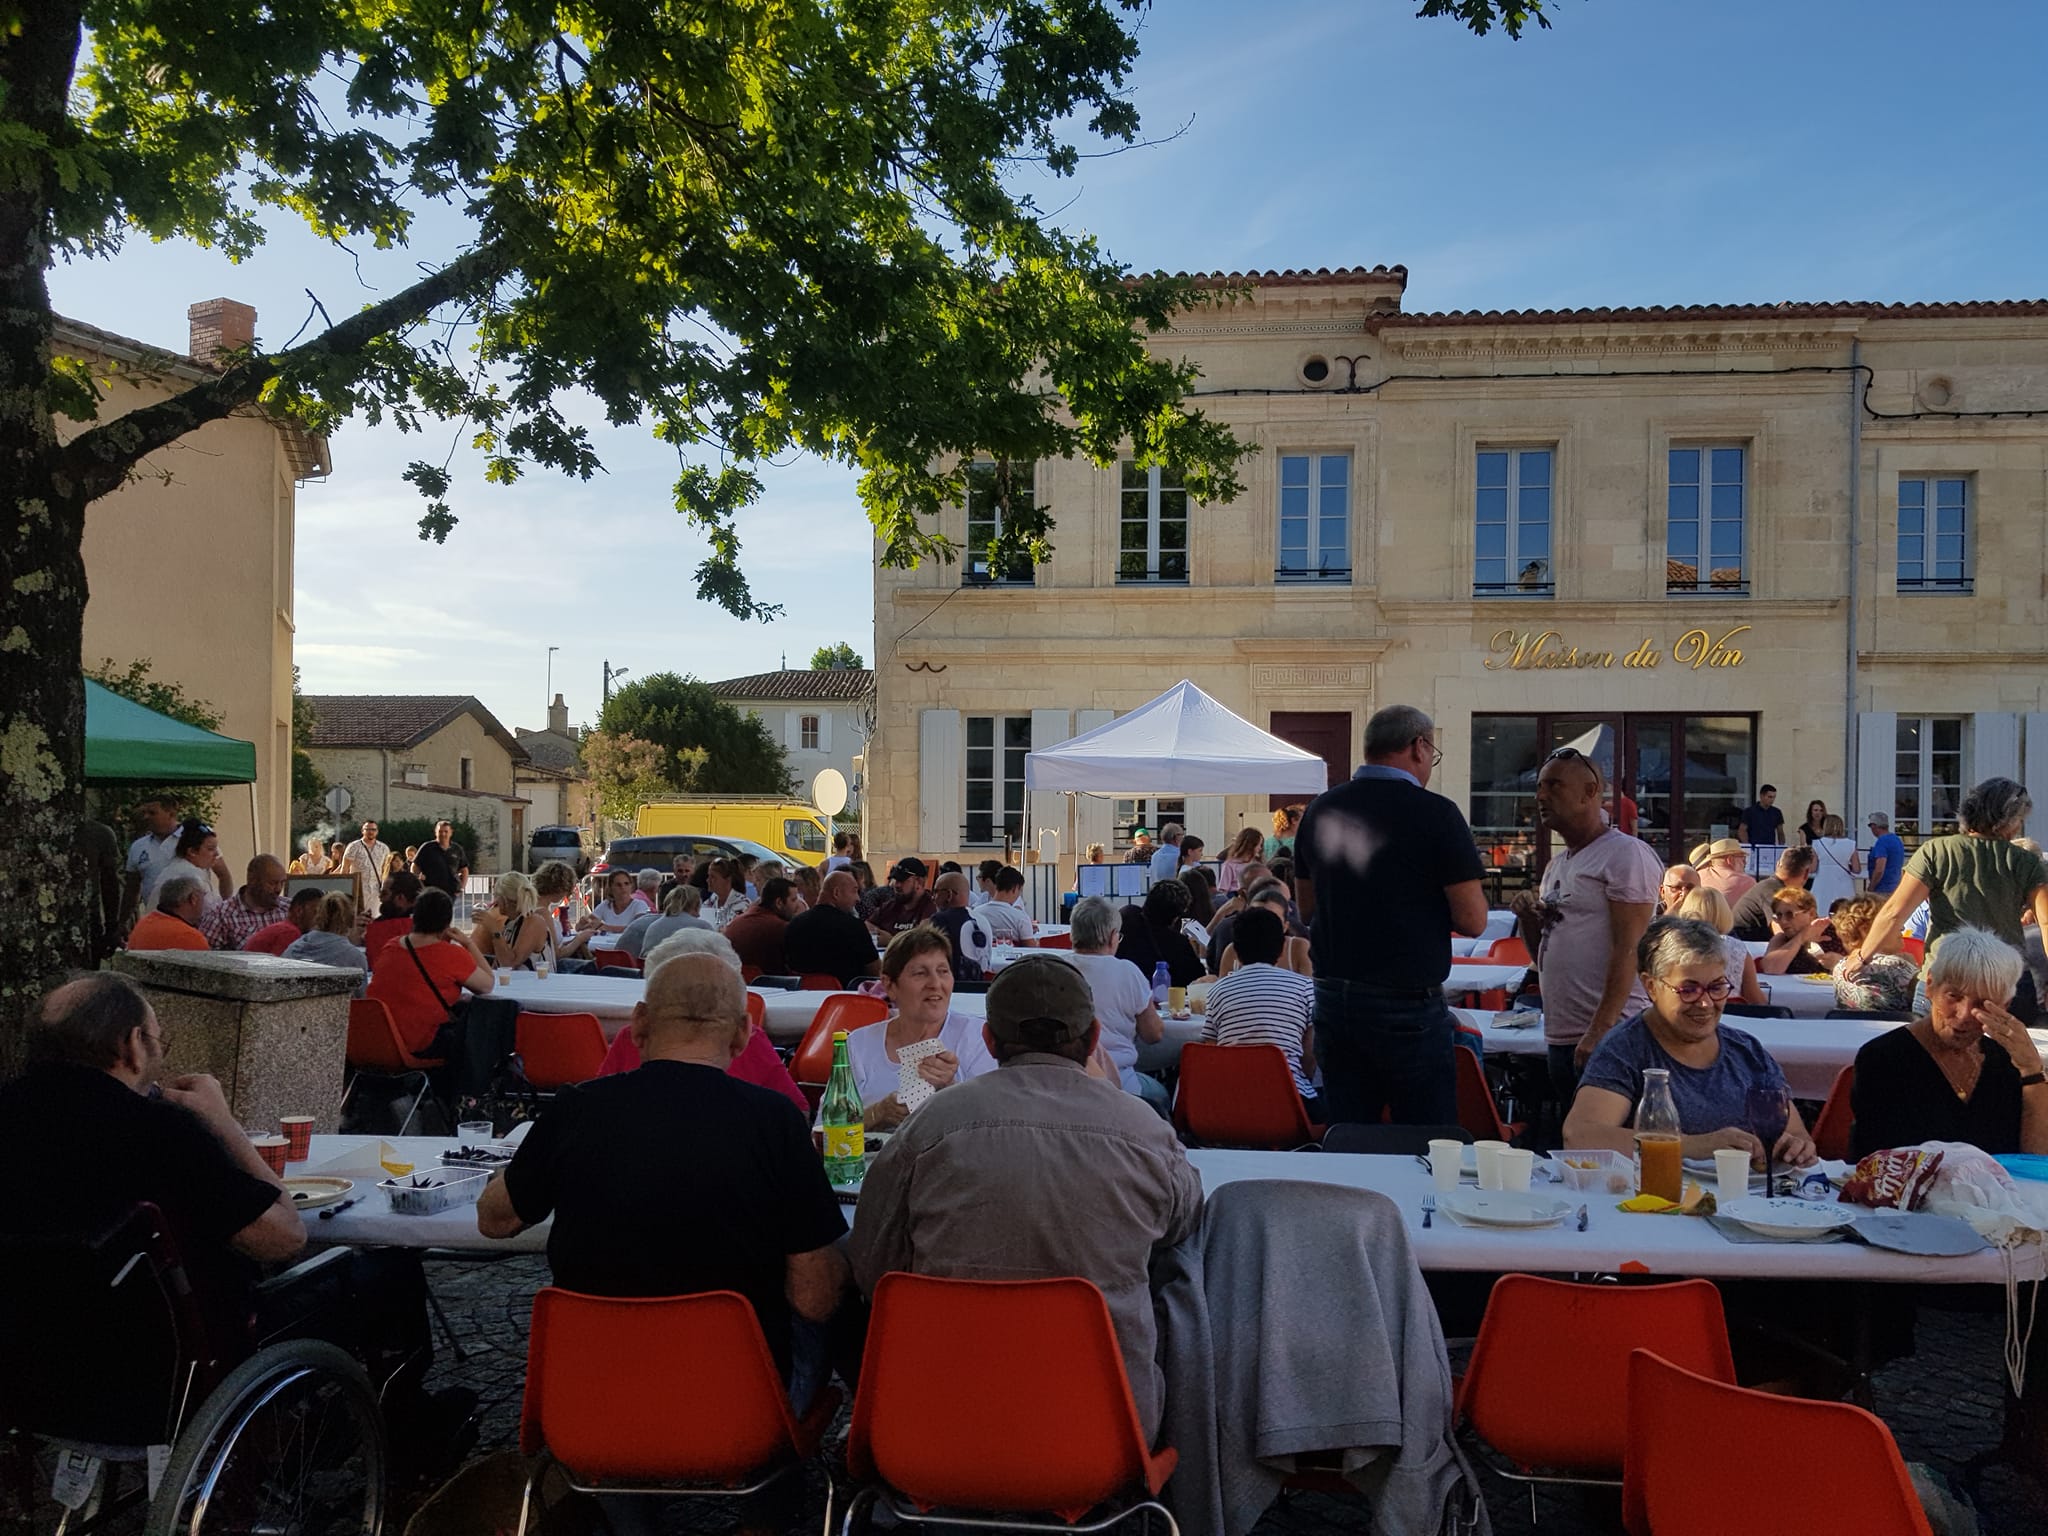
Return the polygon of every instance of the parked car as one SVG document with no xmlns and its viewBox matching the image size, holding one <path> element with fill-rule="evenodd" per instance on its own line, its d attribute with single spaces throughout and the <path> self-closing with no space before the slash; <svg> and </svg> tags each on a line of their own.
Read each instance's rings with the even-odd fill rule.
<svg viewBox="0 0 2048 1536">
<path fill-rule="evenodd" d="M 600 878 L 618 868 L 637 873 L 645 869 L 669 873 L 678 854 L 688 853 L 701 863 L 709 858 L 747 856 L 788 866 L 791 860 L 752 840 L 694 834 L 621 837 L 609 843 L 591 873 Z"/>
<path fill-rule="evenodd" d="M 572 826 L 550 825 L 533 829 L 528 846 L 528 871 L 535 870 L 548 861 L 557 860 L 571 865 L 579 879 L 591 872 L 592 860 L 584 849 L 580 830 Z"/>
</svg>

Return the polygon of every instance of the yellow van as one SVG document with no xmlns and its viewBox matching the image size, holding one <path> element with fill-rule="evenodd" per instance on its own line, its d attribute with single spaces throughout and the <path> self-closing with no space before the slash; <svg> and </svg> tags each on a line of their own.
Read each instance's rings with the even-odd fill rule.
<svg viewBox="0 0 2048 1536">
<path fill-rule="evenodd" d="M 743 796 L 679 796 L 645 803 L 637 812 L 636 835 L 705 835 L 744 839 L 763 845 L 788 861 L 809 865 L 820 865 L 831 851 L 828 818 L 810 804 L 769 795 Z"/>
</svg>

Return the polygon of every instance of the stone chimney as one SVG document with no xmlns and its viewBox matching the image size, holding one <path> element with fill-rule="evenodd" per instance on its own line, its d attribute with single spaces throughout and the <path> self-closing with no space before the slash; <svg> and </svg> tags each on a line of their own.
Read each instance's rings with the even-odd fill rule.
<svg viewBox="0 0 2048 1536">
<path fill-rule="evenodd" d="M 254 342 L 257 313 L 253 307 L 231 299 L 217 298 L 192 304 L 188 309 L 189 335 L 189 355 L 202 365 L 215 366 L 216 353 L 249 347 Z"/>
<path fill-rule="evenodd" d="M 566 737 L 570 736 L 567 708 L 562 694 L 558 692 L 548 708 L 548 717 L 547 730 L 551 733 Z"/>
</svg>

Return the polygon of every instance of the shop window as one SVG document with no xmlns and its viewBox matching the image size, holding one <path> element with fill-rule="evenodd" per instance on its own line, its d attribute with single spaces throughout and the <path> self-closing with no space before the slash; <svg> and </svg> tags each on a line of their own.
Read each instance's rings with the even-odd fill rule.
<svg viewBox="0 0 2048 1536">
<path fill-rule="evenodd" d="M 964 846 L 993 846 L 1005 842 L 1022 843 L 1025 831 L 1024 761 L 1031 747 L 1031 716 L 969 716 L 965 717 L 966 748 Z"/>
<path fill-rule="evenodd" d="M 1671 448 L 1668 457 L 1667 526 L 1667 592 L 1749 595 L 1746 559 L 1746 448 L 1734 444 Z"/>
<path fill-rule="evenodd" d="M 1893 831 L 1903 838 L 1919 839 L 1958 831 L 1958 813 L 1964 785 L 1963 717 L 1901 717 L 1897 718 Z"/>
<path fill-rule="evenodd" d="M 1474 596 L 1479 597 L 1552 597 L 1555 591 L 1552 560 L 1554 451 L 1547 449 L 1480 449 L 1476 455 Z"/>
<path fill-rule="evenodd" d="M 1939 592 L 1968 594 L 1973 590 L 1970 561 L 1971 484 L 1963 477 L 1901 477 L 1898 483 L 1897 586 L 1899 593 Z"/>
<path fill-rule="evenodd" d="M 1350 463 L 1349 455 L 1286 454 L 1279 458 L 1278 550 L 1275 577 L 1278 582 L 1348 582 L 1351 577 L 1349 505 Z"/>
</svg>

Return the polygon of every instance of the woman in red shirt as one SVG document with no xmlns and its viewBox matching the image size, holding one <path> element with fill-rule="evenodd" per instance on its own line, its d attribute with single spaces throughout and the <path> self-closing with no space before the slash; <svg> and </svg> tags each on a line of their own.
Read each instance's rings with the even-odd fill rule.
<svg viewBox="0 0 2048 1536">
<path fill-rule="evenodd" d="M 412 931 L 389 942 L 375 958 L 373 974 L 365 996 L 384 1002 L 408 1051 L 424 1060 L 447 1060 L 457 1048 L 460 1032 L 449 1015 L 465 989 L 482 995 L 492 991 L 494 972 L 466 936 L 452 929 L 453 901 L 446 893 L 430 887 L 421 894 L 412 914 Z"/>
</svg>

